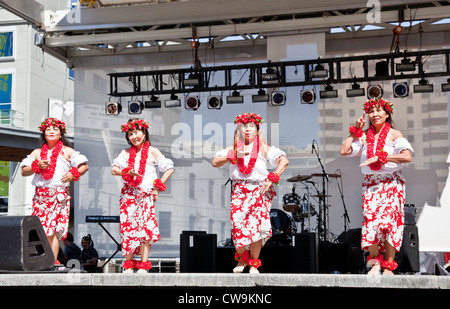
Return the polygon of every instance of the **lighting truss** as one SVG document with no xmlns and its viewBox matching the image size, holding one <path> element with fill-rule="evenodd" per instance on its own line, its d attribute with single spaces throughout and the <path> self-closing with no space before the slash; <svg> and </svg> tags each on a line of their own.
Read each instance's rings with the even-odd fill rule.
<svg viewBox="0 0 450 309">
<path fill-rule="evenodd" d="M 203 67 L 150 71 L 112 73 L 108 74 L 110 81 L 110 96 L 117 97 L 131 97 L 135 96 L 173 94 L 181 93 L 185 95 L 191 93 L 222 91 L 241 91 L 245 89 L 260 89 L 302 86 L 367 82 L 387 80 L 401 80 L 426 77 L 450 76 L 449 55 L 450 49 L 437 50 L 423 51 L 342 57 L 338 57 L 296 61 L 255 63 L 226 66 Z M 430 71 L 424 72 L 421 59 L 435 55 L 442 55 L 445 65 L 443 71 Z M 342 76 L 342 64 L 347 63 L 360 62 L 364 71 L 358 76 L 352 76 L 347 78 Z M 404 71 L 397 74 L 396 63 L 406 58 L 414 58 L 416 67 L 414 72 Z M 328 78 L 324 80 L 313 79 L 311 75 L 311 68 L 322 64 L 327 64 L 328 70 Z M 232 80 L 233 71 L 248 71 L 248 79 L 243 80 L 241 85 Z M 370 72 L 369 67 L 372 62 L 383 63 L 383 70 L 388 65 L 388 70 L 384 70 L 382 75 L 377 72 Z M 290 77 L 287 81 L 286 73 L 293 70 L 304 72 L 304 76 L 299 76 L 299 80 L 294 80 Z M 210 84 L 209 76 L 223 74 L 223 84 Z M 267 71 L 272 72 L 275 67 L 278 75 L 276 79 L 267 84 Z M 176 87 L 167 84 L 167 80 L 178 80 Z M 152 80 L 152 89 L 144 88 L 148 80 Z M 118 90 L 128 88 L 123 87 L 125 83 L 132 84 L 131 90 Z M 215 82 L 220 79 L 214 78 Z"/>
</svg>

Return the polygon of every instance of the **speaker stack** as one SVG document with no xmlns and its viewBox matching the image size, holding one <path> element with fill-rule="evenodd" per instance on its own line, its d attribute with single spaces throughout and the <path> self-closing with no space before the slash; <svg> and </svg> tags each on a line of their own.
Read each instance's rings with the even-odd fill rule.
<svg viewBox="0 0 450 309">
<path fill-rule="evenodd" d="M 196 273 L 201 272 L 210 273 L 216 271 L 216 258 L 217 238 L 217 234 L 208 234 L 203 231 L 183 231 L 180 235 L 180 272 L 194 272 Z"/>
<path fill-rule="evenodd" d="M 403 240 L 402 245 L 400 251 L 396 253 L 395 259 L 398 264 L 397 272 L 401 272 L 405 273 L 410 272 L 420 272 L 419 241 L 418 228 L 416 225 L 416 212 L 415 205 L 411 204 L 406 204 L 404 208 L 405 216 L 405 222 L 403 234 Z"/>
<path fill-rule="evenodd" d="M 35 271 L 48 270 L 54 265 L 55 259 L 39 218 L 35 216 L 6 216 L 0 218 L 0 270 L 11 271 Z"/>
</svg>

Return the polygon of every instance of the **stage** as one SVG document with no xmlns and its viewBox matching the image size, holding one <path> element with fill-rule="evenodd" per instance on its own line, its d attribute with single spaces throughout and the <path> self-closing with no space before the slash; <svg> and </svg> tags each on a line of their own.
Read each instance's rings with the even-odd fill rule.
<svg viewBox="0 0 450 309">
<path fill-rule="evenodd" d="M 226 273 L 159 273 L 137 274 L 111 273 L 91 273 L 67 272 L 61 273 L 54 271 L 43 271 L 41 272 L 0 272 L 0 288 L 10 287 L 19 288 L 33 287 L 37 288 L 44 287 L 50 288 L 54 287 L 97 288 L 113 287 L 130 288 L 142 287 L 149 288 L 231 288 L 321 288 L 325 289 L 340 288 L 369 288 L 392 289 L 415 289 L 424 290 L 441 289 L 450 290 L 450 276 L 420 275 L 402 275 L 384 276 L 380 275 L 374 276 L 363 274 L 271 274 L 252 274 L 244 273 L 240 274 Z"/>
</svg>

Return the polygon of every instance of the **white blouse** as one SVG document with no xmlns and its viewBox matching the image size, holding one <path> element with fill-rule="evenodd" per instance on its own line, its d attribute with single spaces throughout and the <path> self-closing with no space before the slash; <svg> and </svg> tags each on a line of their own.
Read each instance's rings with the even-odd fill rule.
<svg viewBox="0 0 450 309">
<path fill-rule="evenodd" d="M 61 183 L 61 177 L 69 171 L 73 167 L 77 167 L 84 163 L 88 161 L 87 157 L 83 155 L 79 152 L 75 152 L 71 157 L 69 163 L 62 155 L 58 155 L 55 170 L 55 172 L 52 178 L 48 180 L 44 179 L 41 174 L 35 174 L 32 181 L 32 185 L 39 187 L 46 187 L 51 188 L 62 187 L 66 187 L 70 185 L 70 183 Z M 19 166 L 21 170 L 25 166 L 31 166 L 35 158 L 30 155 L 23 159 Z M 47 159 L 50 160 L 50 157 Z"/>
<path fill-rule="evenodd" d="M 142 182 L 137 186 L 143 190 L 149 190 L 153 188 L 153 181 L 159 177 L 158 171 L 163 173 L 169 169 L 174 168 L 174 164 L 172 160 L 167 158 L 163 154 L 157 158 L 155 162 L 153 162 L 149 159 L 147 159 L 145 171 Z M 116 166 L 122 169 L 126 168 L 128 165 L 128 159 L 122 153 L 118 157 L 113 160 L 112 166 Z M 134 169 L 137 171 L 139 168 L 139 164 L 140 164 L 139 160 L 136 160 Z M 121 177 L 122 183 L 125 183 L 123 179 Z"/>
<path fill-rule="evenodd" d="M 264 181 L 269 173 L 267 169 L 267 163 L 273 166 L 277 166 L 279 157 L 282 156 L 286 156 L 286 153 L 278 148 L 272 146 L 267 153 L 267 157 L 263 157 L 261 151 L 258 153 L 258 157 L 255 163 L 254 168 L 250 174 L 246 175 L 240 172 L 237 164 L 230 164 L 230 169 L 229 171 L 231 180 L 244 180 L 251 181 L 260 182 Z M 227 157 L 228 149 L 224 149 L 219 151 L 215 155 L 215 157 Z M 244 162 L 245 166 L 247 166 L 251 156 L 250 154 L 244 157 Z"/>
<path fill-rule="evenodd" d="M 406 138 L 397 138 L 392 145 L 386 142 L 384 149 L 389 155 L 395 154 L 399 154 L 402 150 L 409 150 L 413 156 L 414 151 L 411 145 Z M 375 174 L 392 173 L 401 170 L 403 167 L 403 163 L 398 163 L 388 162 L 382 166 L 380 170 L 372 170 L 369 166 L 365 166 L 361 167 L 361 172 L 364 174 Z M 360 163 L 364 162 L 368 159 L 367 154 L 367 144 L 363 146 L 363 144 L 360 138 L 355 138 L 352 144 L 352 153 L 348 156 L 352 157 L 361 156 Z M 374 148 L 376 148 L 376 144 L 375 142 Z"/>
</svg>

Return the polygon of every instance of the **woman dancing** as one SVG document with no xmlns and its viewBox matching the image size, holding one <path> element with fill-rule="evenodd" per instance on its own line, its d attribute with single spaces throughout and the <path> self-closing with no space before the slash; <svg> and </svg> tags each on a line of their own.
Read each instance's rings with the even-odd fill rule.
<svg viewBox="0 0 450 309">
<path fill-rule="evenodd" d="M 404 219 L 405 181 L 401 171 L 404 163 L 412 161 L 413 148 L 400 131 L 394 129 L 392 120 L 393 106 L 390 102 L 380 99 L 371 99 L 365 103 L 363 116 L 357 119 L 356 124 L 350 127 L 349 136 L 342 145 L 340 153 L 344 156 L 361 156 L 360 167 L 364 177 L 362 186 L 363 200 L 363 216 L 361 248 L 369 252 L 368 264 L 371 269 L 368 274 L 377 274 L 384 268 L 383 274 L 392 274 L 398 266 L 394 259 L 396 252 L 400 250 L 403 237 Z M 364 133 L 365 117 L 366 113 L 370 121 L 370 126 Z"/>
<path fill-rule="evenodd" d="M 235 121 L 236 127 L 233 145 L 216 153 L 212 163 L 213 167 L 223 167 L 226 163 L 230 162 L 230 178 L 233 182 L 233 190 L 231 198 L 231 209 L 232 237 L 236 250 L 235 259 L 238 263 L 233 270 L 234 273 L 241 273 L 246 266 L 250 266 L 249 273 L 259 273 L 258 268 L 262 265 L 259 256 L 264 243 L 272 236 L 270 213 L 271 203 L 276 194 L 273 184 L 277 184 L 281 175 L 285 170 L 289 162 L 284 152 L 275 147 L 268 146 L 261 137 L 260 124 L 264 121 L 259 115 L 252 113 L 246 113 L 236 117 Z M 277 166 L 274 172 L 269 173 L 267 169 L 268 162 L 272 165 Z"/>
<path fill-rule="evenodd" d="M 125 134 L 125 138 L 131 147 L 123 150 L 118 157 L 114 159 L 112 166 L 112 175 L 122 177 L 123 184 L 120 201 L 120 228 L 122 249 L 125 259 L 123 266 L 125 273 L 133 273 L 136 269 L 138 273 L 147 273 L 152 266 L 148 259 L 150 253 L 151 245 L 161 239 L 155 213 L 155 203 L 160 191 L 166 190 L 165 183 L 174 172 L 174 166 L 172 160 L 165 158 L 157 148 L 151 146 L 148 129 L 150 125 L 147 121 L 140 119 L 131 119 L 120 127 Z M 141 261 L 134 260 L 134 255 L 141 255 Z M 158 172 L 163 172 L 162 178 L 158 179 Z"/>
<path fill-rule="evenodd" d="M 21 162 L 20 167 L 22 176 L 30 176 L 34 174 L 32 183 L 35 187 L 35 192 L 32 205 L 33 210 L 32 215 L 38 216 L 41 222 L 55 257 L 55 264 L 61 264 L 56 259 L 59 249 L 59 240 L 64 240 L 67 236 L 70 211 L 70 203 L 69 188 L 70 182 L 77 180 L 88 171 L 87 158 L 69 146 L 70 143 L 65 139 L 66 128 L 65 123 L 55 118 L 49 118 L 42 122 L 40 127 L 42 144 L 41 148 L 36 149 Z"/>
</svg>

